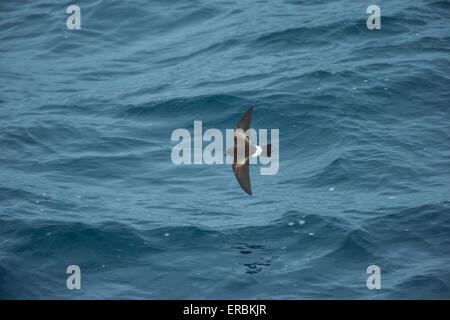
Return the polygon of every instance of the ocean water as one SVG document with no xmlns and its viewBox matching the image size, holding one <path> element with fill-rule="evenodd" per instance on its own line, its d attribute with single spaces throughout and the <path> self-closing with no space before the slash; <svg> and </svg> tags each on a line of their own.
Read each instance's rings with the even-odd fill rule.
<svg viewBox="0 0 450 320">
<path fill-rule="evenodd" d="M 190 1 L 96 0 L 58 1 L 4 0 L 0 4 L 0 299 L 450 299 L 450 69 L 450 5 L 448 1 L 279 1 Z M 230 165 L 175 165 L 171 159 L 173 129 L 185 128 L 193 132 L 193 120 L 203 120 L 203 128 L 231 129 L 250 106 L 254 106 L 253 128 L 280 129 L 280 163 L 277 175 L 259 175 L 259 166 L 251 166 L 253 197 L 246 195 L 236 181 Z M 81 30 L 68 30 L 66 8 L 73 3 L 81 7 Z M 366 8 L 373 3 L 381 7 L 381 30 L 368 30 Z M 81 290 L 67 290 L 67 266 L 78 265 L 81 270 Z M 380 266 L 381 290 L 369 290 L 366 284 L 369 265 Z"/>
</svg>

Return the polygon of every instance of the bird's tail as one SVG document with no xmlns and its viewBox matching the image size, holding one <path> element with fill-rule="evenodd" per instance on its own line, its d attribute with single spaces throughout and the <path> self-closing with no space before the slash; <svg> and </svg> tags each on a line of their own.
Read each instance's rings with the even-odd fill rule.
<svg viewBox="0 0 450 320">
<path fill-rule="evenodd" d="M 271 144 L 267 144 L 269 145 L 266 145 L 262 147 L 262 151 L 260 155 L 260 156 L 265 157 L 271 157 Z"/>
</svg>

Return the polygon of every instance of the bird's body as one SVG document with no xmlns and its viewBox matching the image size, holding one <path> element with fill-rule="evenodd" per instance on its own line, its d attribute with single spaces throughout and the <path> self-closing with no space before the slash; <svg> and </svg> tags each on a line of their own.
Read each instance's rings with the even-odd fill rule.
<svg viewBox="0 0 450 320">
<path fill-rule="evenodd" d="M 251 107 L 243 116 L 237 125 L 234 131 L 234 146 L 227 149 L 226 151 L 226 155 L 233 157 L 233 166 L 232 164 L 233 171 L 242 189 L 250 195 L 252 195 L 252 193 L 249 172 L 249 159 L 260 156 L 271 157 L 271 144 L 261 147 L 262 146 L 253 145 L 245 133 L 250 128 L 251 116 L 252 118 L 253 107 Z"/>
</svg>

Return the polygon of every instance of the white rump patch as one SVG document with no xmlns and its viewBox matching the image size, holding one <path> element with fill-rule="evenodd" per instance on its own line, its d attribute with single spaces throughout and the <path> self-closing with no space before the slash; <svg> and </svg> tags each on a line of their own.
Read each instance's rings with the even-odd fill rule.
<svg viewBox="0 0 450 320">
<path fill-rule="evenodd" d="M 258 146 L 256 146 L 256 150 L 255 153 L 250 157 L 253 158 L 259 156 L 262 152 L 262 147 Z"/>
</svg>

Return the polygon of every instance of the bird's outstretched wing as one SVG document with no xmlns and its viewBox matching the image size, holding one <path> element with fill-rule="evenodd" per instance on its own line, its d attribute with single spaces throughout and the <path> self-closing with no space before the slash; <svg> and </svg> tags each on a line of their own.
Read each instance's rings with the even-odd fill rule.
<svg viewBox="0 0 450 320">
<path fill-rule="evenodd" d="M 250 125 L 252 116 L 253 108 L 254 108 L 252 105 L 242 117 L 238 123 L 235 129 L 235 130 L 240 129 L 241 129 L 245 132 L 246 131 L 250 128 Z"/>
<path fill-rule="evenodd" d="M 249 194 L 250 195 L 252 195 L 250 179 L 249 172 L 249 166 L 248 157 L 245 162 L 245 163 L 241 164 L 237 163 L 238 162 L 233 163 L 232 168 L 235 175 L 238 181 L 238 182 L 245 192 Z"/>
</svg>

